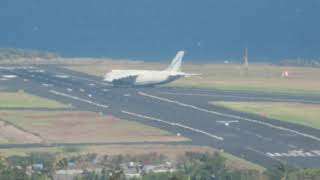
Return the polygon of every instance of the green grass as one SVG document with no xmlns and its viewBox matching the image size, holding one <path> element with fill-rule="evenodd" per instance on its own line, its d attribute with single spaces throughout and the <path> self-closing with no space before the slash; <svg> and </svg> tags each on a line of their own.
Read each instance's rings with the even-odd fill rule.
<svg viewBox="0 0 320 180">
<path fill-rule="evenodd" d="M 65 108 L 69 106 L 63 104 L 56 101 L 47 99 L 32 95 L 21 92 L 0 92 L 0 108 Z"/>
<path fill-rule="evenodd" d="M 221 106 L 235 110 L 259 115 L 274 119 L 302 125 L 314 128 L 320 129 L 320 105 L 305 104 L 299 103 L 272 102 L 223 102 L 209 102 L 212 104 Z"/>
</svg>

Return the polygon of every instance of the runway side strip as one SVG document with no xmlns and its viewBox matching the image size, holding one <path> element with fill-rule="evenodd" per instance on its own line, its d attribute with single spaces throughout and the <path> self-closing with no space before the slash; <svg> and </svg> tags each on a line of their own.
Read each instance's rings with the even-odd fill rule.
<svg viewBox="0 0 320 180">
<path fill-rule="evenodd" d="M 259 97 L 242 96 L 234 95 L 215 95 L 209 94 L 191 93 L 183 93 L 165 92 L 159 92 L 159 94 L 184 96 L 191 96 L 208 97 L 220 97 L 231 98 L 235 98 L 247 100 L 257 100 L 266 101 L 277 102 L 281 101 L 288 102 L 307 103 L 314 104 L 319 104 L 320 102 L 320 101 L 305 100 L 295 99 L 285 99 L 277 98 Z"/>
<path fill-rule="evenodd" d="M 273 125 L 269 123 L 263 122 L 256 120 L 242 117 L 234 115 L 222 113 L 214 111 L 209 110 L 192 105 L 187 104 L 176 101 L 169 99 L 152 95 L 146 93 L 140 92 L 137 93 L 143 96 L 159 100 L 175 104 L 177 104 L 177 105 L 189 108 L 208 113 L 222 116 L 243 120 L 254 123 L 270 127 L 272 128 L 281 130 L 289 132 L 302 136 L 315 140 L 320 142 L 320 138 L 316 137 L 312 135 L 303 133 L 295 130 L 290 129 L 280 126 Z"/>
<path fill-rule="evenodd" d="M 220 140 L 224 140 L 223 137 L 220 137 L 204 131 L 202 130 L 197 129 L 184 125 L 178 123 L 174 123 L 169 121 L 167 121 L 152 117 L 140 114 L 135 113 L 122 110 L 121 112 L 125 114 L 126 114 L 137 117 L 146 119 L 163 123 L 173 126 L 176 126 L 182 128 L 199 133 L 203 134 L 212 138 Z"/>
<path fill-rule="evenodd" d="M 107 108 L 109 107 L 106 105 L 96 103 L 89 100 L 84 99 L 74 96 L 59 92 L 52 90 L 50 90 L 51 93 L 62 96 L 70 98 L 76 100 L 84 102 L 90 104 L 100 107 Z"/>
</svg>

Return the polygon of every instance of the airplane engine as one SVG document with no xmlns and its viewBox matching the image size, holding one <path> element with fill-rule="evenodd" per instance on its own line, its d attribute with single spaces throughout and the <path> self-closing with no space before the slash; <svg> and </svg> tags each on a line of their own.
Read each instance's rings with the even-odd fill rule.
<svg viewBox="0 0 320 180">
<path fill-rule="evenodd" d="M 155 84 L 159 84 L 167 80 L 168 79 L 168 75 L 166 74 L 154 73 L 152 74 L 141 74 L 136 78 L 135 85 L 142 85 Z"/>
</svg>

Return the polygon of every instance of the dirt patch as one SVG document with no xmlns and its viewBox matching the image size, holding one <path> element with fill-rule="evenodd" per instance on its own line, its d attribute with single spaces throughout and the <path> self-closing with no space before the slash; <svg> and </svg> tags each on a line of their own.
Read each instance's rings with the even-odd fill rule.
<svg viewBox="0 0 320 180">
<path fill-rule="evenodd" d="M 32 134 L 26 132 L 15 127 L 4 122 L 0 121 L 0 138 L 3 144 L 4 143 L 41 143 L 42 141 L 43 140 L 39 137 Z"/>
</svg>

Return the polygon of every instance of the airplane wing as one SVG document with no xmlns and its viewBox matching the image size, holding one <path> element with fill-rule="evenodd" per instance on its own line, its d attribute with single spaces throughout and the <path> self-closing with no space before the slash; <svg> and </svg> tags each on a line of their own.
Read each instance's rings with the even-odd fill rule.
<svg viewBox="0 0 320 180">
<path fill-rule="evenodd" d="M 203 74 L 197 73 L 185 73 L 185 77 L 197 76 L 201 76 Z"/>
<path fill-rule="evenodd" d="M 131 84 L 131 85 L 135 83 L 136 79 L 138 76 L 139 75 L 127 75 L 129 76 L 124 76 L 117 79 L 114 79 L 112 83 L 116 85 L 126 85 Z"/>
</svg>

